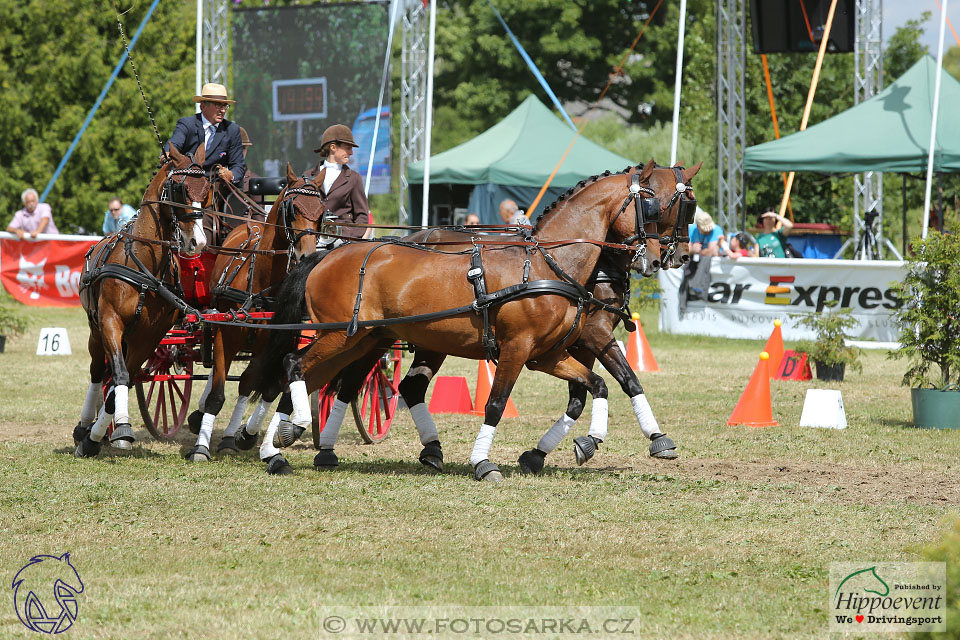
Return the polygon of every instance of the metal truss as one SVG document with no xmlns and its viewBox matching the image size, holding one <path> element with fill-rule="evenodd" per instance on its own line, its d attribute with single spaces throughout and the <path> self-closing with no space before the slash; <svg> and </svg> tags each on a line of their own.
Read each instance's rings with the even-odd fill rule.
<svg viewBox="0 0 960 640">
<path fill-rule="evenodd" d="M 228 86 L 228 45 L 229 29 L 228 0 L 201 0 L 203 4 L 203 45 L 202 72 L 203 82 L 211 82 Z"/>
<path fill-rule="evenodd" d="M 401 70 L 400 134 L 399 175 L 399 225 L 409 224 L 410 217 L 408 200 L 409 196 L 408 168 L 410 164 L 424 159 L 425 145 L 427 43 L 428 13 L 422 0 L 408 0 L 405 4 L 400 24 L 402 41 Z"/>
<path fill-rule="evenodd" d="M 744 215 L 743 172 L 743 154 L 745 147 L 745 21 L 745 0 L 717 0 L 717 166 L 718 172 L 716 216 L 720 225 L 727 231 L 739 228 Z"/>
</svg>

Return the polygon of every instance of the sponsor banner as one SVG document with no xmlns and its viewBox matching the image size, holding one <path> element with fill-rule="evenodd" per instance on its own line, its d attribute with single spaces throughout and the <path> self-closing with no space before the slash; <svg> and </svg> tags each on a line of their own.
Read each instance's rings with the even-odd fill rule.
<svg viewBox="0 0 960 640">
<path fill-rule="evenodd" d="M 660 330 L 672 333 L 751 339 L 765 339 L 770 336 L 775 318 L 783 319 L 783 337 L 788 340 L 811 339 L 815 337 L 811 330 L 797 326 L 791 315 L 822 312 L 832 300 L 837 302 L 836 308 L 850 308 L 859 325 L 849 333 L 855 339 L 886 342 L 895 342 L 899 332 L 891 313 L 900 306 L 891 284 L 903 280 L 905 269 L 902 262 L 800 259 L 795 260 L 742 258 L 738 260 L 716 259 L 711 261 L 710 288 L 698 295 L 688 296 L 685 312 L 680 312 L 679 290 L 683 276 L 682 268 L 659 272 L 659 279 L 662 290 L 659 322 Z"/>
<path fill-rule="evenodd" d="M 0 240 L 0 280 L 8 293 L 21 303 L 33 306 L 80 306 L 79 283 L 84 262 L 84 254 L 100 238 L 96 237 L 76 237 L 64 240 L 62 236 L 45 236 L 52 239 L 40 239 L 32 241 L 23 241 L 7 238 L 16 237 L 5 233 Z"/>
</svg>

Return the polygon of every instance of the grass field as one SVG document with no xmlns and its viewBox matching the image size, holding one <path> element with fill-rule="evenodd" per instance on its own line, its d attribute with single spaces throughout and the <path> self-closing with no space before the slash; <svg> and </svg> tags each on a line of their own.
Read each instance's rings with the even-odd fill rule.
<svg viewBox="0 0 960 640">
<path fill-rule="evenodd" d="M 138 447 L 127 456 L 106 448 L 96 460 L 75 460 L 70 436 L 87 386 L 86 326 L 80 310 L 31 310 L 31 330 L 0 355 L 0 559 L 8 581 L 32 555 L 70 553 L 85 586 L 71 638 L 202 638 L 325 637 L 331 611 L 357 615 L 378 607 L 432 607 L 445 616 L 474 606 L 493 616 L 515 611 L 563 615 L 580 607 L 615 607 L 633 619 L 632 637 L 828 637 L 828 569 L 831 562 L 913 560 L 952 523 L 960 496 L 960 433 L 912 429 L 908 390 L 899 386 L 903 366 L 879 352 L 865 353 L 863 373 L 841 384 L 850 428 L 840 432 L 797 427 L 805 391 L 815 383 L 773 382 L 774 416 L 782 426 L 764 429 L 730 428 L 725 424 L 755 365 L 762 343 L 659 335 L 653 314 L 644 315 L 644 326 L 663 372 L 640 376 L 662 428 L 679 442 L 678 461 L 651 460 L 625 396 L 610 377 L 610 437 L 592 462 L 577 468 L 569 439 L 547 459 L 548 471 L 541 477 L 520 477 L 515 461 L 560 414 L 566 403 L 565 383 L 524 371 L 513 397 L 522 417 L 501 422 L 491 455 L 508 477 L 500 487 L 472 481 L 466 462 L 481 420 L 470 416 L 436 416 L 448 463 L 444 475 L 431 475 L 415 461 L 420 448 L 409 412 L 400 413 L 386 442 L 366 447 L 346 423 L 338 447 L 342 466 L 333 473 L 312 470 L 313 449 L 305 438 L 287 453 L 296 475 L 269 478 L 254 454 L 198 465 L 185 463 L 180 454 L 193 440 L 188 432 L 173 443 L 156 443 L 140 428 Z M 41 359 L 33 355 L 41 326 L 67 326 L 74 355 Z M 28 637 L 8 603 L 0 616 L 0 637 Z M 476 362 L 450 361 L 443 373 L 476 379 Z M 573 430 L 582 435 L 588 426 L 587 415 Z"/>
</svg>

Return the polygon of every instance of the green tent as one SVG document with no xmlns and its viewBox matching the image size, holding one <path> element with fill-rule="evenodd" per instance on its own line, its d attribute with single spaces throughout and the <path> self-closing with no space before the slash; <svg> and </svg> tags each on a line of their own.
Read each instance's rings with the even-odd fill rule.
<svg viewBox="0 0 960 640">
<path fill-rule="evenodd" d="M 442 185 L 473 185 L 466 208 L 479 214 L 484 224 L 501 223 L 496 211 L 501 200 L 510 196 L 523 208 L 530 204 L 566 150 L 575 133 L 532 94 L 496 125 L 463 144 L 431 157 L 430 171 L 431 199 L 433 204 L 439 199 L 434 187 L 440 186 L 439 197 L 446 192 Z M 619 171 L 635 162 L 611 152 L 581 136 L 577 140 L 557 172 L 538 210 L 553 200 L 561 192 L 585 178 L 607 170 Z M 424 162 L 411 163 L 409 170 L 409 183 L 419 185 L 423 184 Z M 418 189 L 412 192 L 411 210 L 419 213 L 422 191 Z"/>
<path fill-rule="evenodd" d="M 935 61 L 927 54 L 899 78 L 874 97 L 827 120 L 781 139 L 750 147 L 744 152 L 744 171 L 810 171 L 822 173 L 856 173 L 866 171 L 924 173 L 927 168 L 936 66 Z M 960 171 L 960 128 L 950 124 L 960 100 L 960 83 L 946 72 L 941 73 L 940 103 L 933 170 L 940 172 Z"/>
</svg>

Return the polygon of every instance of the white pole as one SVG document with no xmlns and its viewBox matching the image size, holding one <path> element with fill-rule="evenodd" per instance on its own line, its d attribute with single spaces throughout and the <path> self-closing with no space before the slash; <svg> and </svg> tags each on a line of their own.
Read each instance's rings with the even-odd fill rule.
<svg viewBox="0 0 960 640">
<path fill-rule="evenodd" d="M 367 172 L 364 188 L 365 195 L 369 195 L 369 192 L 379 130 L 385 87 L 388 77 L 389 63 L 392 47 L 393 34 L 396 16 L 396 10 L 401 0 L 391 0 L 390 16 L 388 30 L 388 38 L 384 62 L 383 72 L 377 106 L 374 131 L 371 143 L 370 155 L 368 163 Z"/>
<path fill-rule="evenodd" d="M 204 0 L 196 0 L 197 11 L 196 32 L 196 49 L 195 72 L 195 95 L 200 95 L 202 88 L 202 64 L 203 42 L 203 4 Z M 199 113 L 200 109 L 199 103 L 196 103 L 195 112 Z"/>
<path fill-rule="evenodd" d="M 948 0 L 942 0 L 941 15 L 934 95 L 929 152 L 928 158 L 923 215 L 922 238 L 926 238 L 928 233 L 932 182 L 933 165 L 939 105 L 939 98 L 941 81 L 945 28 Z"/>
<path fill-rule="evenodd" d="M 429 200 L 431 142 L 432 128 L 433 69 L 434 65 L 436 19 L 436 0 L 431 0 L 430 5 L 428 55 L 427 60 L 427 79 L 425 129 L 425 146 L 422 213 L 421 224 L 426 227 L 429 222 L 428 204 Z"/>
<path fill-rule="evenodd" d="M 677 160 L 678 132 L 680 100 L 682 79 L 682 70 L 684 46 L 686 10 L 686 0 L 681 0 L 680 5 L 680 10 L 675 79 L 675 88 L 672 129 L 672 136 L 670 160 L 670 166 L 675 165 Z"/>
</svg>

